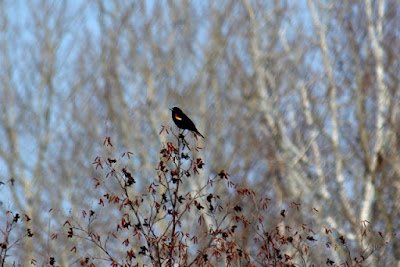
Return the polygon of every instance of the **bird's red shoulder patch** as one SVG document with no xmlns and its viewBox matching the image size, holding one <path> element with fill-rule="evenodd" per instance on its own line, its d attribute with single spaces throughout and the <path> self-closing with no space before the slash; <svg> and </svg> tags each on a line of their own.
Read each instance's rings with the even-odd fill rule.
<svg viewBox="0 0 400 267">
<path fill-rule="evenodd" d="M 176 113 L 175 115 L 175 119 L 180 120 L 182 120 L 182 118 L 177 115 Z"/>
</svg>

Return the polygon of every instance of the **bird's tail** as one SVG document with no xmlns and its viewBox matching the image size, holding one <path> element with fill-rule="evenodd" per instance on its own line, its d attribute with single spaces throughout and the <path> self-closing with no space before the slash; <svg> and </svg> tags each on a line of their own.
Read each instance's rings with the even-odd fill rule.
<svg viewBox="0 0 400 267">
<path fill-rule="evenodd" d="M 196 131 L 196 134 L 200 135 L 204 140 L 206 138 L 198 131 Z"/>
</svg>

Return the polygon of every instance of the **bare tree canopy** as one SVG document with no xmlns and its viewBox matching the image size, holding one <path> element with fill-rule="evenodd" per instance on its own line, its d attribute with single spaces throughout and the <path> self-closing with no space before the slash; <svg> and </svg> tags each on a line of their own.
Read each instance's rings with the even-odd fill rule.
<svg viewBox="0 0 400 267">
<path fill-rule="evenodd" d="M 64 225 L 66 216 L 97 208 L 99 191 L 93 190 L 93 177 L 106 176 L 92 164 L 97 155 L 133 152 L 128 165 L 137 180 L 133 194 L 147 190 L 146 186 L 157 177 L 160 151 L 174 136 L 160 133 L 163 125 L 176 131 L 169 109 L 177 105 L 193 120 L 205 139 L 197 140 L 188 132 L 186 138 L 202 147 L 193 153 L 205 160 L 204 171 L 184 184 L 187 191 L 197 191 L 224 169 L 240 187 L 252 188 L 259 196 L 268 197 L 274 203 L 268 212 L 268 227 L 275 227 L 294 203 L 302 203 L 297 215 L 286 219 L 283 227 L 293 224 L 315 225 L 318 231 L 332 231 L 329 241 L 333 244 L 343 237 L 350 251 L 357 257 L 370 255 L 365 264 L 380 266 L 400 266 L 400 80 L 400 2 L 396 0 L 302 1 L 245 0 L 239 1 L 101 1 L 4 1 L 0 2 L 0 212 L 0 230 L 6 224 L 8 211 L 17 211 L 30 217 L 35 239 L 26 239 L 7 255 L 6 262 L 28 265 L 34 257 L 40 264 L 48 264 L 50 255 L 62 266 L 73 265 L 75 259 L 86 255 L 71 255 L 70 239 L 63 239 L 65 246 L 50 246 L 51 234 Z M 234 199 L 232 192 L 224 187 L 214 187 L 210 193 L 233 199 L 250 213 L 258 212 L 251 202 Z M 325 242 L 313 247 L 307 263 L 326 264 Z M 241 234 L 241 245 L 253 254 L 254 234 L 250 227 Z M 105 231 L 120 211 L 115 210 L 94 225 Z M 330 252 L 329 257 L 338 264 L 346 252 L 339 249 Z M 104 136 L 111 136 L 113 147 L 109 150 L 103 147 Z M 190 229 L 197 217 L 187 218 L 186 227 Z M 0 236 L 0 245 L 5 237 L 4 231 Z M 259 264 L 252 255 L 250 263 Z M 364 236 L 363 231 L 377 234 Z"/>
</svg>

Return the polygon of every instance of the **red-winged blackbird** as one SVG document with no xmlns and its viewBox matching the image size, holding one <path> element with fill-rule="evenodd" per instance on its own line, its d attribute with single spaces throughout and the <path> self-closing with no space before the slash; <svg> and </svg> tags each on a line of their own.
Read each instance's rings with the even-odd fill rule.
<svg viewBox="0 0 400 267">
<path fill-rule="evenodd" d="M 170 109 L 172 112 L 172 118 L 177 127 L 181 129 L 186 129 L 196 133 L 197 134 L 204 138 L 204 136 L 199 132 L 194 124 L 187 115 L 183 113 L 183 112 L 180 108 L 176 107 Z"/>
</svg>

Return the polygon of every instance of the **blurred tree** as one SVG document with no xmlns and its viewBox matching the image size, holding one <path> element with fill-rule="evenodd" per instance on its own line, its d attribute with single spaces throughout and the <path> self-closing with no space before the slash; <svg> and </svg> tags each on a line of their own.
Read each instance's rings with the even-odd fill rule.
<svg viewBox="0 0 400 267">
<path fill-rule="evenodd" d="M 1 198 L 3 209 L 13 208 L 32 216 L 37 242 L 25 242 L 23 252 L 15 255 L 21 263 L 40 254 L 44 262 L 55 254 L 59 264 L 66 267 L 70 261 L 67 249 L 49 244 L 48 237 L 63 221 L 66 213 L 96 207 L 97 203 L 93 198 L 91 178 L 97 174 L 90 162 L 99 154 L 103 136 L 112 136 L 115 151 L 130 151 L 134 153 L 132 167 L 138 180 L 137 191 L 154 177 L 160 149 L 166 138 L 158 134 L 162 125 L 172 125 L 169 108 L 179 105 L 195 122 L 207 139 L 199 141 L 206 170 L 204 180 L 189 180 L 189 190 L 198 190 L 213 175 L 224 169 L 240 184 L 254 188 L 276 201 L 276 215 L 293 201 L 302 203 L 303 207 L 315 207 L 319 212 L 318 221 L 310 218 L 308 208 L 303 208 L 299 220 L 335 230 L 349 241 L 352 251 L 368 251 L 371 240 L 367 240 L 359 233 L 363 223 L 368 222 L 368 228 L 383 232 L 383 241 L 390 241 L 387 250 L 373 256 L 383 265 L 400 265 L 400 242 L 391 242 L 400 226 L 399 103 L 400 5 L 397 0 L 372 0 L 336 2 L 320 0 L 296 1 L 152 1 L 41 1 L 36 2 L 16 1 L 0 1 L 0 173 L 10 190 L 9 199 Z M 251 234 L 243 232 L 243 246 L 251 249 L 253 240 Z M 317 250 L 310 257 L 319 263 L 326 260 Z M 230 191 L 217 192 L 228 197 Z M 280 220 L 271 220 L 272 227 Z M 337 259 L 344 252 L 336 251 Z"/>
</svg>

